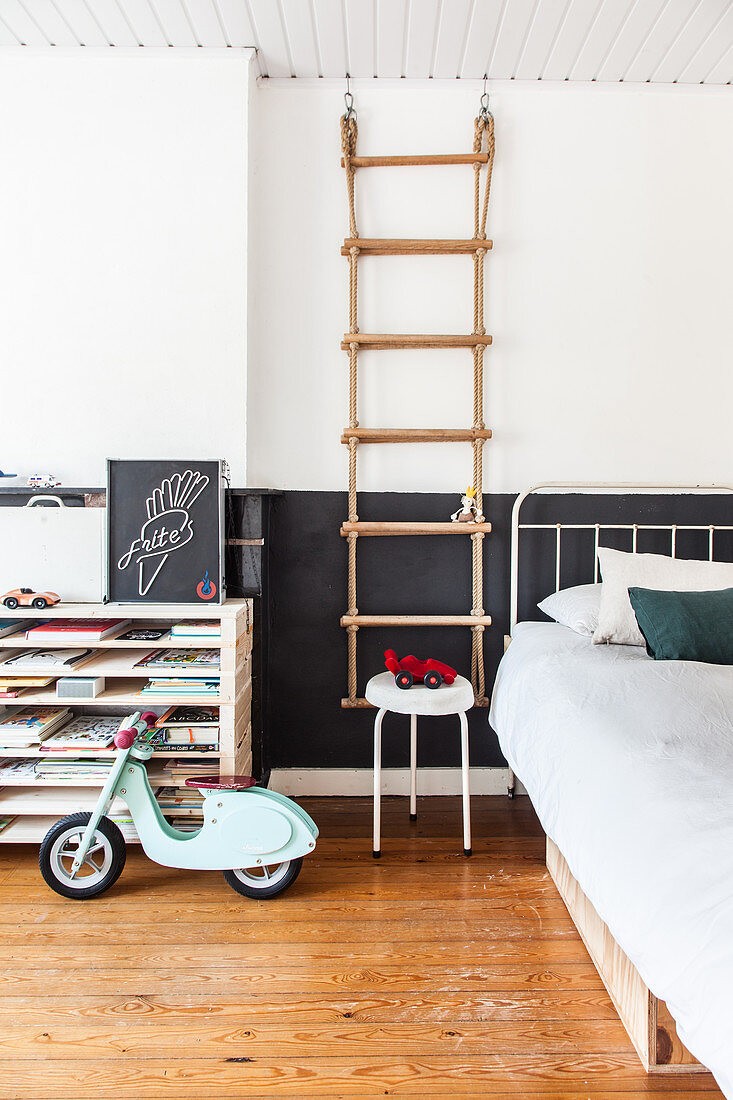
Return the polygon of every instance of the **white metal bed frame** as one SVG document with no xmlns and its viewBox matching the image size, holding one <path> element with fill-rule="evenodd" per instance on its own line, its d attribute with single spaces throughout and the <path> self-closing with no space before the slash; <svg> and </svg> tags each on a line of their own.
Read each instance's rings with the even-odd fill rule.
<svg viewBox="0 0 733 1100">
<path fill-rule="evenodd" d="M 680 1042 L 670 1010 L 649 989 L 573 877 L 561 852 L 548 837 L 546 864 L 559 891 L 647 1072 L 671 1074 L 706 1070 Z M 633 483 L 581 483 L 547 482 L 535 485 L 519 494 L 513 507 L 511 531 L 511 600 L 510 619 L 512 635 L 518 619 L 519 539 L 523 530 L 555 530 L 555 591 L 560 589 L 562 538 L 563 530 L 594 531 L 594 581 L 599 579 L 597 552 L 602 532 L 623 530 L 632 532 L 632 552 L 637 552 L 637 534 L 642 530 L 665 531 L 670 534 L 670 557 L 676 557 L 678 531 L 695 531 L 708 533 L 708 559 L 714 561 L 715 535 L 718 531 L 733 531 L 733 524 L 571 523 L 524 523 L 519 519 L 522 506 L 530 495 L 541 493 L 553 495 L 584 493 L 616 495 L 626 493 L 723 495 L 733 493 L 733 485 L 660 485 Z M 509 795 L 514 794 L 514 775 L 509 768 Z"/>
<path fill-rule="evenodd" d="M 552 530 L 556 531 L 555 546 L 555 591 L 560 590 L 562 538 L 562 531 L 594 531 L 594 562 L 593 573 L 594 583 L 599 580 L 598 548 L 601 544 L 601 534 L 605 531 L 630 531 L 632 535 L 631 552 L 637 553 L 638 531 L 667 531 L 670 536 L 670 557 L 676 557 L 677 533 L 681 531 L 707 532 L 708 536 L 708 556 L 710 561 L 714 560 L 714 541 L 716 531 L 733 531 L 733 524 L 665 524 L 643 523 L 548 523 L 520 522 L 521 507 L 530 496 L 538 494 L 546 495 L 595 494 L 605 495 L 638 494 L 671 494 L 678 493 L 708 495 L 733 494 L 733 486 L 728 485 L 631 483 L 543 482 L 527 488 L 518 495 L 512 508 L 511 535 L 510 636 L 514 633 L 518 618 L 519 544 L 521 532 L 527 530 Z M 514 772 L 508 769 L 508 795 L 513 798 L 515 786 Z"/>
</svg>

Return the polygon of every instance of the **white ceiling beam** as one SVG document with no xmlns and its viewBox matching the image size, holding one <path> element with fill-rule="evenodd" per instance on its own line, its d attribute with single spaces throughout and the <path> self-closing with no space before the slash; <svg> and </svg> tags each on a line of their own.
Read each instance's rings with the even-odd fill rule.
<svg viewBox="0 0 733 1100">
<path fill-rule="evenodd" d="M 493 79 L 509 79 L 515 76 L 516 70 L 536 9 L 536 0 L 512 0 L 506 4 L 487 69 L 489 77 Z"/>
<path fill-rule="evenodd" d="M 435 55 L 433 77 L 455 79 L 459 74 L 467 37 L 468 26 L 472 11 L 472 0 L 450 0 L 449 4 L 444 2 L 441 9 L 436 50 Z"/>
<path fill-rule="evenodd" d="M 384 78 L 399 78 L 404 75 L 403 66 L 405 47 L 406 24 L 408 12 L 408 0 L 377 0 L 376 14 L 377 44 L 377 76 Z"/>
<path fill-rule="evenodd" d="M 406 77 L 425 78 L 431 74 L 440 12 L 440 0 L 410 0 L 410 15 L 406 48 Z"/>
<path fill-rule="evenodd" d="M 646 0 L 642 2 L 638 0 L 607 53 L 596 74 L 596 79 L 603 81 L 618 81 L 623 79 L 624 75 L 638 51 L 640 44 L 646 40 L 649 33 L 655 25 L 665 6 L 664 0 Z"/>
<path fill-rule="evenodd" d="M 682 70 L 677 78 L 679 83 L 700 83 L 704 81 L 710 72 L 725 54 L 733 41 L 733 2 L 729 1 L 727 9 L 715 23 Z"/>
<path fill-rule="evenodd" d="M 517 61 L 515 73 L 515 78 L 536 80 L 540 77 L 551 45 L 555 38 L 568 5 L 568 0 L 541 0 L 527 28 L 526 36 Z"/>
<path fill-rule="evenodd" d="M 211 0 L 181 0 L 187 15 L 188 21 L 192 26 L 197 42 L 203 46 L 219 48 L 229 45 L 215 7 Z M 122 0 L 127 4 L 129 0 Z"/>
<path fill-rule="evenodd" d="M 375 16 L 375 0 L 346 0 L 345 5 L 347 43 L 350 75 L 356 78 L 370 78 L 376 76 L 375 41 L 376 37 Z"/>
<path fill-rule="evenodd" d="M 249 13 L 246 3 L 242 0 L 216 0 L 219 12 L 224 28 L 225 36 L 231 46 L 236 48 L 251 47 L 259 49 L 259 43 Z M 260 52 L 259 57 L 260 68 L 262 66 L 263 60 Z"/>
<path fill-rule="evenodd" d="M 503 0 L 475 0 L 460 76 L 465 78 L 480 79 L 487 73 L 487 67 L 497 33 L 499 20 L 504 6 Z"/>
<path fill-rule="evenodd" d="M 729 0 L 699 0 L 689 17 L 674 39 L 651 75 L 651 79 L 657 82 L 674 82 L 679 76 L 709 32 L 724 12 Z"/>
<path fill-rule="evenodd" d="M 310 0 L 282 0 L 282 13 L 295 77 L 309 78 L 322 76 L 316 45 L 313 8 Z"/>
<path fill-rule="evenodd" d="M 345 77 L 349 64 L 346 49 L 346 39 L 343 8 L 341 0 L 314 0 L 319 49 L 324 76 L 335 77 Z"/>
</svg>

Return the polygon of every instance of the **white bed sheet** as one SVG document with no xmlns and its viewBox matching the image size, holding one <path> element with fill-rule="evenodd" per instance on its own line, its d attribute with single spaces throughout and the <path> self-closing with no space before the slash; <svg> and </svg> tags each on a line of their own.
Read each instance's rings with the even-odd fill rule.
<svg viewBox="0 0 733 1100">
<path fill-rule="evenodd" d="M 638 646 L 593 646 L 590 640 L 556 623 L 520 623 L 499 668 L 489 717 L 508 762 L 525 785 L 545 831 L 560 848 L 574 876 L 652 991 L 667 1003 L 687 1048 L 712 1071 L 726 1096 L 733 1099 L 733 668 L 689 662 L 654 662 Z"/>
</svg>

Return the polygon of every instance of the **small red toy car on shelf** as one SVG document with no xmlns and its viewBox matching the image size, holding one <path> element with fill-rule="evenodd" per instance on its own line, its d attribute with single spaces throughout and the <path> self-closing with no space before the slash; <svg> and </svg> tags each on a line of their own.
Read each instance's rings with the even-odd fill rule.
<svg viewBox="0 0 733 1100">
<path fill-rule="evenodd" d="M 425 686 L 431 689 L 438 689 L 444 681 L 448 686 L 453 683 L 457 675 L 457 671 L 444 663 L 431 658 L 424 660 L 419 659 L 412 655 L 407 656 L 400 660 L 394 650 L 387 650 L 384 655 L 386 668 L 394 675 L 396 684 L 399 688 L 408 689 L 412 687 L 415 682 L 421 680 Z"/>
</svg>

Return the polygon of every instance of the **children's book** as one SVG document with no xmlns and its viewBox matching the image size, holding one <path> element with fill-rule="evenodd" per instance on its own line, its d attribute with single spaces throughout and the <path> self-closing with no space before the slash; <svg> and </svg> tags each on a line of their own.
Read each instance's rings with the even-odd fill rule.
<svg viewBox="0 0 733 1100">
<path fill-rule="evenodd" d="M 172 626 L 170 633 L 172 637 L 208 637 L 217 638 L 221 636 L 221 629 L 219 621 L 203 620 L 189 620 L 176 623 Z"/>
<path fill-rule="evenodd" d="M 94 651 L 90 649 L 73 649 L 45 650 L 31 649 L 19 652 L 0 651 L 0 676 L 11 673 L 36 672 L 54 672 L 60 674 L 71 668 L 80 667 L 94 656 Z"/>
<path fill-rule="evenodd" d="M 177 726 L 213 726 L 219 724 L 219 708 L 215 706 L 196 706 L 176 705 L 168 708 L 155 724 L 157 728 Z"/>
<path fill-rule="evenodd" d="M 152 678 L 141 688 L 141 694 L 152 695 L 210 695 L 219 693 L 219 680 L 172 678 Z"/>
<path fill-rule="evenodd" d="M 0 638 L 14 634 L 23 628 L 27 630 L 29 626 L 33 626 L 35 622 L 25 619 L 14 619 L 10 620 L 0 620 Z"/>
<path fill-rule="evenodd" d="M 54 751 L 61 750 L 97 750 L 109 748 L 113 743 L 115 735 L 119 730 L 126 715 L 101 716 L 80 716 L 73 719 L 64 728 L 53 734 L 44 741 L 44 750 Z"/>
<path fill-rule="evenodd" d="M 169 649 L 167 650 L 156 650 L 149 653 L 136 663 L 135 667 L 161 668 L 184 666 L 189 666 L 197 668 L 211 668 L 218 671 L 220 663 L 220 655 L 218 650 L 192 650 L 188 651 L 182 650 Z"/>
<path fill-rule="evenodd" d="M 91 643 L 103 640 L 131 623 L 131 619 L 110 619 L 60 619 L 52 620 L 34 627 L 26 631 L 26 639 L 34 643 L 46 643 L 76 641 L 84 643 Z"/>
<path fill-rule="evenodd" d="M 34 708 L 27 707 L 13 713 L 4 715 L 0 720 L 0 745 L 7 747 L 26 747 L 40 743 L 72 716 L 69 708 L 44 707 Z"/>
<path fill-rule="evenodd" d="M 115 641 L 131 641 L 152 642 L 157 641 L 170 633 L 168 626 L 164 627 L 141 627 L 128 630 L 121 634 L 116 636 Z"/>
</svg>

